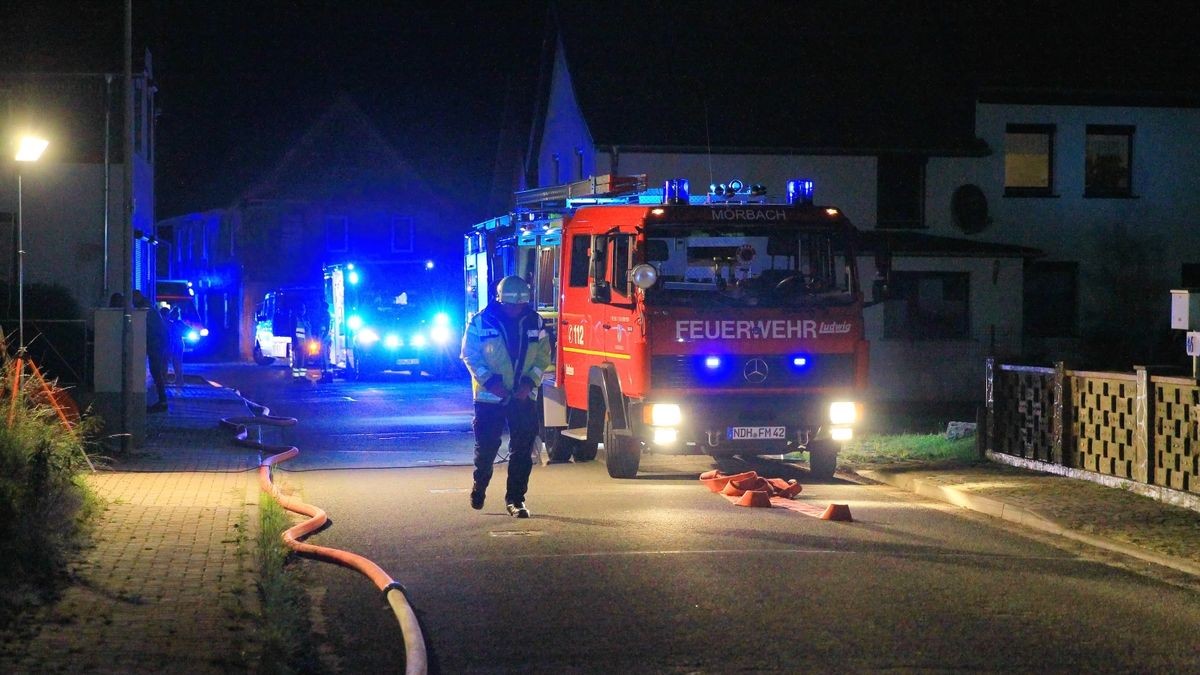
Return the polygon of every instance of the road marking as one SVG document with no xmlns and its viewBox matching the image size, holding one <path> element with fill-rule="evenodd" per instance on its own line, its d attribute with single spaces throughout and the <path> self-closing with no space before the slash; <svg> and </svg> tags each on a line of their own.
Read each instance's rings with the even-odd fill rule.
<svg viewBox="0 0 1200 675">
<path fill-rule="evenodd" d="M 470 491 L 470 488 L 441 488 L 437 489 L 431 489 L 428 491 L 432 494 L 459 493 L 466 493 Z"/>
<path fill-rule="evenodd" d="M 503 537 L 526 536 L 540 536 L 545 533 L 541 531 L 531 530 L 519 530 L 515 531 L 490 531 L 489 535 L 493 537 Z"/>
</svg>

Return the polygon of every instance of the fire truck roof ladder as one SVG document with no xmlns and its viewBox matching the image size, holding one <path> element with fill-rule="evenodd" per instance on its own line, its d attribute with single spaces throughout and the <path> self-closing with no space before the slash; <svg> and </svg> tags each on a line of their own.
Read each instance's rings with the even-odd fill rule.
<svg viewBox="0 0 1200 675">
<path fill-rule="evenodd" d="M 616 176 L 607 174 L 565 184 L 530 189 L 514 193 L 516 207 L 528 208 L 539 206 L 546 207 L 557 206 L 561 209 L 569 199 L 583 197 L 596 197 L 630 195 L 645 191 L 647 178 L 645 174 L 630 176 Z"/>
</svg>

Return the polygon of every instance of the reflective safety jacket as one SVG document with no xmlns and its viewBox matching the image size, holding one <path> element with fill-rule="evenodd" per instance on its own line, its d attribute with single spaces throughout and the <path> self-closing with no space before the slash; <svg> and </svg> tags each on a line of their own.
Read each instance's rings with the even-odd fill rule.
<svg viewBox="0 0 1200 675">
<path fill-rule="evenodd" d="M 525 379 L 532 383 L 531 398 L 536 398 L 544 372 L 550 367 L 552 357 L 549 337 L 543 318 L 530 308 L 514 320 L 521 337 L 518 343 L 518 352 L 514 360 L 509 353 L 502 307 L 493 302 L 470 318 L 464 333 L 461 352 L 461 358 L 471 374 L 474 400 L 478 402 L 501 403 L 502 400 L 487 390 L 487 383 L 495 377 L 500 377 L 504 386 L 511 391 L 515 389 L 515 385 Z"/>
</svg>

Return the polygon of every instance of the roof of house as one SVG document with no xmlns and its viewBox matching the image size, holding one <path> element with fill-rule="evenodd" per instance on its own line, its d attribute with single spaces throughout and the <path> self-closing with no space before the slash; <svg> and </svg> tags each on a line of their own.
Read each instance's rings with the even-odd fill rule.
<svg viewBox="0 0 1200 675">
<path fill-rule="evenodd" d="M 614 11 L 576 13 L 568 3 L 560 3 L 557 24 L 575 93 L 596 145 L 722 151 L 757 150 L 818 152 L 877 151 L 881 149 L 961 153 L 975 146 L 970 91 L 956 81 L 954 68 L 904 69 L 893 63 L 871 63 L 883 53 L 845 45 L 832 33 L 823 37 L 813 30 L 814 8 L 801 3 L 757 3 L 738 7 L 725 3 L 700 2 L 676 5 L 645 4 L 631 14 L 630 5 L 618 3 Z M 913 51 L 911 58 L 921 60 L 929 56 Z"/>
<path fill-rule="evenodd" d="M 1196 90 L 1189 66 L 1200 61 L 1183 26 L 1197 23 L 1181 4 L 1144 10 L 1104 1 L 1083 16 L 1066 5 L 1043 3 L 1023 10 L 984 3 L 943 4 L 936 12 L 892 3 L 825 3 L 761 2 L 746 4 L 701 0 L 685 3 L 609 2 L 601 11 L 589 0 L 556 0 L 552 25 L 562 44 L 576 96 L 596 145 L 664 150 L 729 152 L 758 151 L 792 154 L 873 154 L 907 152 L 934 155 L 974 155 L 987 150 L 974 136 L 974 108 L 978 86 L 988 84 L 1123 90 L 1138 88 L 1155 91 Z M 1127 39 L 1096 38 L 1120 24 Z M 1028 14 L 1023 21 L 1013 17 L 1016 10 Z M 1165 56 L 1178 67 L 1163 68 Z"/>
<path fill-rule="evenodd" d="M 437 195 L 397 152 L 353 101 L 344 94 L 338 96 L 330 106 L 286 152 L 275 166 L 242 192 L 236 201 L 273 200 L 318 201 L 334 199 L 350 199 L 385 202 L 401 199 L 423 201 L 435 209 L 444 206 Z"/>
<path fill-rule="evenodd" d="M 1043 255 L 1042 251 L 1035 248 L 969 239 L 932 235 L 910 230 L 863 230 L 859 232 L 858 246 L 859 252 L 869 254 L 886 251 L 894 255 L 913 257 L 986 257 L 1009 258 L 1034 258 Z"/>
</svg>

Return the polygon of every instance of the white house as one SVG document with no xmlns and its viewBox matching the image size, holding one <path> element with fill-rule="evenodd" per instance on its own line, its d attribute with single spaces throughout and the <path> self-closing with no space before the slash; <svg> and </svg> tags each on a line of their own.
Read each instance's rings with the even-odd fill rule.
<svg viewBox="0 0 1200 675">
<path fill-rule="evenodd" d="M 1200 285 L 1200 257 L 1186 239 L 1198 205 L 1200 107 L 1186 99 L 1143 96 L 1030 98 L 1028 93 L 988 91 L 965 107 L 934 97 L 882 114 L 890 129 L 846 129 L 828 100 L 814 113 L 802 92 L 780 87 L 760 92 L 723 79 L 715 88 L 686 76 L 656 92 L 663 81 L 622 75 L 654 69 L 654 65 L 621 66 L 618 58 L 603 59 L 559 41 L 543 63 L 545 83 L 535 119 L 527 165 L 529 184 L 548 185 L 604 174 L 646 174 L 651 186 L 671 178 L 688 178 L 695 187 L 737 179 L 765 185 L 776 196 L 793 177 L 815 180 L 817 202 L 837 206 L 864 232 L 860 271 L 867 280 L 875 273 L 874 251 L 891 250 L 894 299 L 866 308 L 873 394 L 879 401 L 974 402 L 983 399 L 983 362 L 989 356 L 1115 365 L 1113 359 L 1164 362 L 1170 353 L 1165 332 L 1170 287 Z M 690 83 L 695 92 L 680 94 L 679 82 Z"/>
</svg>

